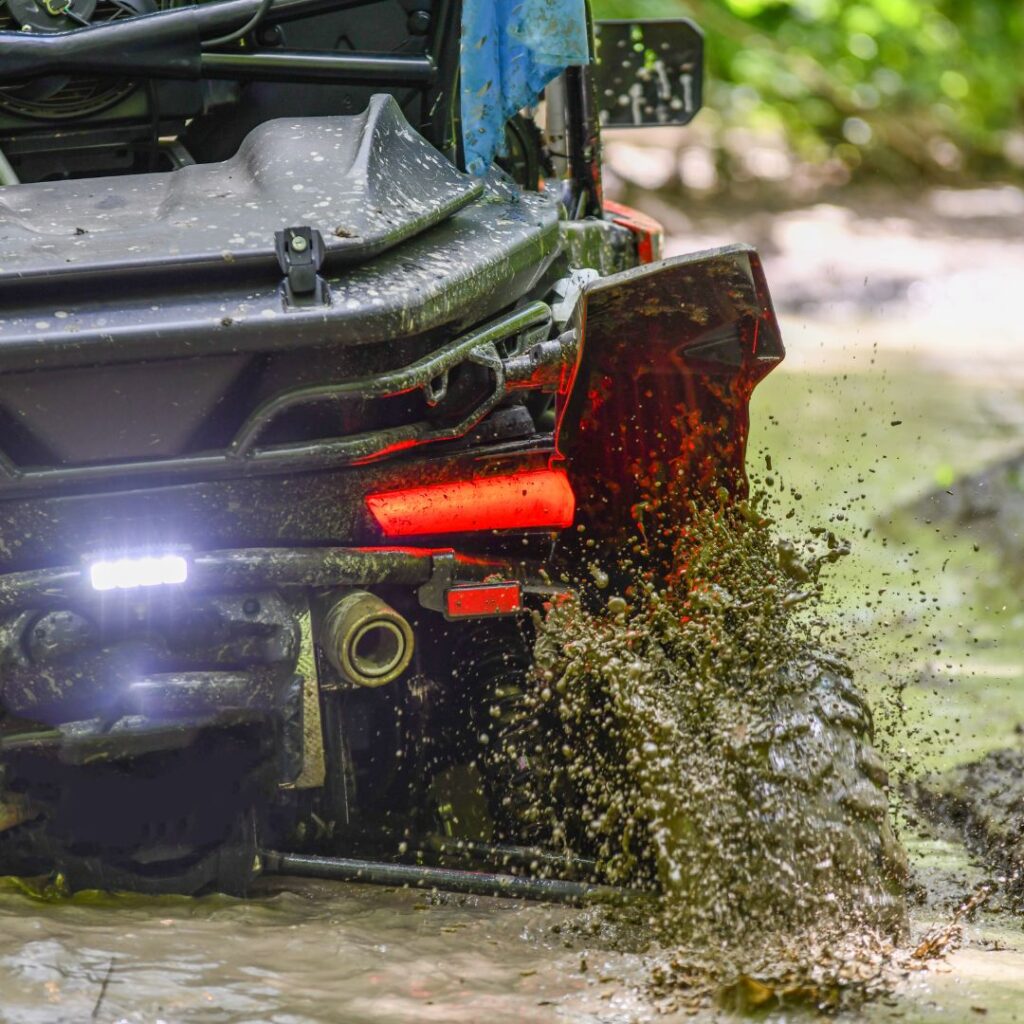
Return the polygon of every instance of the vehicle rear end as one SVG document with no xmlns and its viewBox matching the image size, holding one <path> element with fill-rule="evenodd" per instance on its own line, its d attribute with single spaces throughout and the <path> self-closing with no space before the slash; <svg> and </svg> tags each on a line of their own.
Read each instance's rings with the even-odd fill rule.
<svg viewBox="0 0 1024 1024">
<path fill-rule="evenodd" d="M 34 31 L 30 49 L 0 30 L 0 55 L 9 63 L 0 84 L 0 140 L 8 182 L 0 191 L 0 750 L 4 792 L 0 858 L 6 871 L 60 870 L 71 884 L 186 892 L 246 888 L 264 847 L 395 855 L 413 835 L 523 840 L 501 824 L 510 779 L 489 777 L 479 753 L 497 702 L 520 688 L 529 670 L 530 620 L 628 544 L 661 573 L 673 538 L 665 514 L 702 489 L 742 489 L 747 398 L 783 353 L 758 258 L 743 246 L 658 262 L 656 230 L 626 209 L 606 210 L 600 191 L 596 89 L 588 68 L 570 68 L 550 89 L 547 145 L 528 117 L 510 128 L 500 167 L 469 175 L 456 131 L 458 4 L 279 2 L 238 45 L 214 38 L 259 10 L 241 0 L 182 10 L 212 47 L 193 46 L 167 12 L 114 8 L 108 23 L 75 29 L 60 19 L 95 19 L 102 6 L 77 0 Z M 102 58 L 129 53 L 115 77 Z"/>
</svg>

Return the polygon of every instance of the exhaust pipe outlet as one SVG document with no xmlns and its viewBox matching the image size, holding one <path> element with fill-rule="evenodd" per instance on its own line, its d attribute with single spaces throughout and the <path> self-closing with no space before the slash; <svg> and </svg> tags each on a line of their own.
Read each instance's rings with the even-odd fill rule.
<svg viewBox="0 0 1024 1024">
<path fill-rule="evenodd" d="M 368 591 L 351 591 L 331 606 L 324 617 L 321 632 L 321 644 L 331 664 L 348 682 L 361 686 L 375 687 L 389 683 L 401 675 L 410 664 L 414 649 L 413 631 L 408 621 L 383 600 Z"/>
</svg>

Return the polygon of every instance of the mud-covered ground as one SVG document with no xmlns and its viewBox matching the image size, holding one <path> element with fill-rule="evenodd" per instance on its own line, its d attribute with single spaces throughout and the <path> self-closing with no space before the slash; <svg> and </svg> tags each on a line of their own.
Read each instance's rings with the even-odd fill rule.
<svg viewBox="0 0 1024 1024">
<path fill-rule="evenodd" d="M 873 701 L 885 753 L 901 788 L 1001 748 L 1024 749 L 1024 602 L 998 539 L 929 510 L 964 476 L 1024 448 L 1024 325 L 1016 312 L 1024 257 L 1024 195 L 1003 192 L 867 198 L 852 207 L 821 207 L 764 215 L 740 211 L 731 217 L 675 214 L 670 252 L 744 239 L 762 245 L 791 358 L 754 396 L 750 466 L 776 492 L 779 528 L 798 537 L 824 524 L 852 543 L 852 553 L 828 570 L 825 602 L 812 611 L 850 660 Z M 0 1020 L 9 1021 L 394 1021 L 626 1021 L 692 1019 L 685 1009 L 663 1014 L 666 1004 L 648 985 L 656 953 L 643 935 L 608 929 L 600 912 L 328 884 L 276 880 L 249 902 L 125 897 L 47 901 L 11 886 L 0 890 Z M 895 973 L 891 994 L 845 1016 L 849 1021 L 1024 1021 L 1024 919 L 998 891 L 963 923 L 962 944 L 917 970 Z M 913 871 L 910 944 L 948 923 L 966 898 L 1001 869 L 969 854 L 954 827 L 933 824 L 908 798 L 899 821 Z M 768 1011 L 770 1020 L 815 1019 L 813 1011 Z"/>
<path fill-rule="evenodd" d="M 1024 267 L 1024 196 L 1010 189 L 924 195 L 911 202 L 869 196 L 856 208 L 821 207 L 745 222 L 768 252 L 767 266 L 786 326 L 790 357 L 786 370 L 767 382 L 753 403 L 754 451 L 770 452 L 779 477 L 803 494 L 789 523 L 795 530 L 824 516 L 851 538 L 854 553 L 835 567 L 824 609 L 837 646 L 847 648 L 861 683 L 871 693 L 892 769 L 906 794 L 901 827 L 918 887 L 911 920 L 918 927 L 939 919 L 982 882 L 1014 870 L 1003 838 L 1024 823 L 1024 778 L 1012 770 L 1017 754 L 995 759 L 982 774 L 954 770 L 1000 749 L 1024 751 L 1024 603 L 1020 597 L 1021 489 L 1014 471 L 1024 447 L 1024 334 L 1014 298 Z M 864 1011 L 870 1019 L 1024 1020 L 1024 916 L 1006 891 L 1000 891 L 977 913 L 960 950 L 906 984 L 893 1001 Z M 918 807 L 916 783 L 927 774 L 931 791 L 948 795 Z M 971 854 L 962 843 L 961 825 L 972 827 Z"/>
</svg>

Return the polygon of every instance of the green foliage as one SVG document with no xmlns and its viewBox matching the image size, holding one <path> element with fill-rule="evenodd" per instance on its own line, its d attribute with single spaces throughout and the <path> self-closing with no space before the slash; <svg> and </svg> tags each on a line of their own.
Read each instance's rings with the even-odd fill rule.
<svg viewBox="0 0 1024 1024">
<path fill-rule="evenodd" d="M 708 55 L 707 105 L 723 127 L 743 126 L 782 134 L 799 157 L 816 163 L 835 158 L 854 171 L 896 178 L 1021 174 L 1024 153 L 1024 4 L 1011 0 L 593 0 L 596 17 L 693 17 L 705 30 Z"/>
</svg>

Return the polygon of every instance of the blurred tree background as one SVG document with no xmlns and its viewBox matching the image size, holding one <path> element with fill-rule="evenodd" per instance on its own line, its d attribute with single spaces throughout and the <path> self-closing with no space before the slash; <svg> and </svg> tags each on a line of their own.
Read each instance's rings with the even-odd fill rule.
<svg viewBox="0 0 1024 1024">
<path fill-rule="evenodd" d="M 899 184 L 1024 179 L 1024 3 L 1019 0 L 592 0 L 598 18 L 691 16 L 705 31 L 707 79 L 704 110 L 694 123 L 689 142 L 704 153 L 705 167 L 694 161 L 689 183 L 712 191 L 722 179 L 742 188 L 743 181 L 774 179 L 784 188 L 805 190 L 852 181 L 885 181 Z"/>
</svg>

